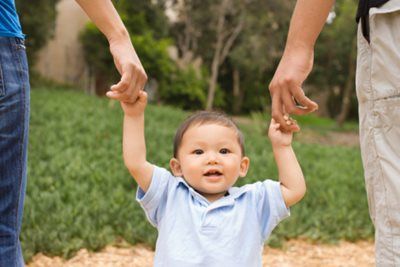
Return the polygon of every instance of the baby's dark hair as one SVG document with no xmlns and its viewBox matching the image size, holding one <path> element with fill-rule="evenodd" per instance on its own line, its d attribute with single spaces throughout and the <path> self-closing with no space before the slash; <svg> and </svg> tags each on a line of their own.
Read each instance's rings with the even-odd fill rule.
<svg viewBox="0 0 400 267">
<path fill-rule="evenodd" d="M 241 148 L 241 152 L 243 157 L 245 154 L 244 141 L 244 137 L 236 124 L 225 114 L 220 112 L 210 111 L 200 111 L 193 114 L 186 119 L 180 126 L 177 131 L 175 135 L 173 149 L 173 154 L 175 158 L 177 158 L 182 139 L 186 131 L 192 126 L 197 125 L 201 125 L 213 123 L 230 128 L 236 131 L 238 142 Z"/>
</svg>

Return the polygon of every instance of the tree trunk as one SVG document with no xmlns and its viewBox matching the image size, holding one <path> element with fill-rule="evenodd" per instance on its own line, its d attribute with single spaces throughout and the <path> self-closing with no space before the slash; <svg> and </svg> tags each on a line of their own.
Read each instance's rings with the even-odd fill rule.
<svg viewBox="0 0 400 267">
<path fill-rule="evenodd" d="M 355 69 L 356 45 L 357 39 L 353 38 L 351 51 L 349 56 L 348 75 L 348 76 L 344 90 L 344 95 L 343 95 L 341 111 L 339 115 L 337 116 L 336 121 L 338 126 L 342 128 L 343 124 L 347 117 L 350 109 L 351 103 L 351 98 L 354 92 L 353 87 L 354 89 Z"/>
<path fill-rule="evenodd" d="M 107 91 L 109 90 L 109 86 L 107 78 L 104 77 L 108 77 L 105 75 L 97 74 L 95 80 L 96 95 L 100 96 L 104 96 Z"/>
<path fill-rule="evenodd" d="M 234 67 L 232 77 L 233 75 L 233 113 L 236 114 L 240 113 L 241 109 L 242 101 L 242 95 L 240 89 L 240 74 L 237 68 L 235 68 Z"/>
<path fill-rule="evenodd" d="M 212 73 L 209 82 L 209 86 L 207 99 L 206 110 L 210 111 L 213 107 L 214 98 L 217 84 L 217 81 L 219 73 L 219 61 L 217 57 L 214 57 L 212 64 Z"/>
<path fill-rule="evenodd" d="M 211 76 L 209 82 L 209 86 L 206 106 L 206 110 L 212 110 L 216 87 L 217 82 L 219 73 L 220 57 L 222 49 L 223 37 L 222 31 L 224 27 L 225 21 L 225 16 L 226 8 L 228 4 L 229 0 L 223 0 L 219 9 L 217 28 L 216 35 L 216 44 L 212 63 L 211 70 Z"/>
<path fill-rule="evenodd" d="M 231 0 L 223 0 L 219 8 L 218 19 L 216 34 L 216 38 L 215 49 L 211 69 L 211 76 L 209 82 L 209 86 L 207 99 L 206 110 L 212 110 L 219 72 L 219 68 L 222 64 L 228 55 L 231 49 L 234 42 L 242 30 L 244 22 L 243 15 L 244 9 L 240 9 L 242 13 L 239 16 L 239 20 L 236 26 L 229 29 L 225 29 L 225 18 L 228 8 L 231 3 Z"/>
</svg>

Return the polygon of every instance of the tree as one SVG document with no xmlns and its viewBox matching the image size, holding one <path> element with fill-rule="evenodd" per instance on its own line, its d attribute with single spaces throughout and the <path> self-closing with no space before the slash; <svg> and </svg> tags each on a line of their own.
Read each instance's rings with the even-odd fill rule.
<svg viewBox="0 0 400 267">
<path fill-rule="evenodd" d="M 175 2 L 178 16 L 177 22 L 173 26 L 173 32 L 181 57 L 192 59 L 200 56 L 210 72 L 207 107 L 209 110 L 213 105 L 213 96 L 219 84 L 226 95 L 225 101 L 235 108 L 230 111 L 240 112 L 244 103 L 251 109 L 259 109 L 266 105 L 268 96 L 266 87 L 268 79 L 271 75 L 271 70 L 277 63 L 280 54 L 283 49 L 293 3 L 288 0 L 279 1 L 275 0 L 268 1 L 258 0 L 226 0 L 212 1 L 186 0 Z M 250 93 L 256 86 L 258 92 Z"/>
<path fill-rule="evenodd" d="M 357 26 L 354 20 L 354 16 L 357 6 L 357 1 L 353 0 L 344 0 L 336 3 L 334 11 L 335 17 L 333 21 L 326 26 L 320 37 L 315 50 L 315 62 L 313 72 L 308 82 L 316 86 L 329 91 L 329 96 L 326 103 L 331 117 L 336 118 L 338 125 L 340 125 L 350 116 L 356 118 L 357 107 L 356 103 L 354 86 L 356 58 L 356 36 Z"/>
<path fill-rule="evenodd" d="M 206 109 L 212 109 L 216 92 L 219 73 L 220 68 L 226 59 L 233 46 L 234 42 L 239 35 L 243 28 L 243 15 L 245 11 L 245 0 L 221 0 L 217 1 L 207 0 L 188 0 L 184 1 L 175 1 L 176 8 L 179 20 L 175 23 L 173 32 L 179 49 L 181 57 L 192 59 L 196 56 L 200 56 L 210 70 L 210 76 L 208 84 L 208 89 Z"/>
<path fill-rule="evenodd" d="M 344 87 L 342 101 L 341 106 L 341 110 L 339 114 L 336 118 L 337 123 L 339 127 L 342 127 L 349 113 L 351 106 L 351 101 L 353 96 L 354 98 L 354 84 L 356 64 L 355 60 L 356 56 L 356 44 L 357 40 L 356 35 L 354 35 L 352 44 L 351 45 L 351 50 L 348 56 L 349 56 L 348 61 L 348 77 Z"/>
<path fill-rule="evenodd" d="M 227 57 L 232 48 L 234 42 L 242 30 L 244 22 L 244 2 L 240 1 L 234 6 L 231 0 L 222 0 L 217 8 L 216 21 L 216 26 L 214 46 L 214 53 L 211 68 L 211 76 L 209 82 L 208 94 L 207 99 L 206 110 L 212 110 L 214 99 L 220 67 Z M 238 21 L 232 22 L 228 20 L 234 20 L 235 16 Z"/>
<path fill-rule="evenodd" d="M 235 43 L 230 54 L 228 59 L 229 63 L 226 67 L 229 69 L 226 73 L 232 73 L 232 96 L 231 111 L 235 113 L 239 113 L 243 111 L 260 110 L 264 110 L 269 104 L 269 98 L 267 86 L 272 75 L 282 54 L 289 25 L 290 15 L 293 9 L 293 2 L 288 0 L 274 1 L 252 0 L 246 5 L 245 22 L 245 27 Z"/>
</svg>

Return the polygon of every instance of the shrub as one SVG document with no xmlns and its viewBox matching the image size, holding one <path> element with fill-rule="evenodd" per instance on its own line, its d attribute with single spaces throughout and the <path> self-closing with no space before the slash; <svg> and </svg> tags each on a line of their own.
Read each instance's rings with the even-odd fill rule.
<svg viewBox="0 0 400 267">
<path fill-rule="evenodd" d="M 183 70 L 175 68 L 177 69 L 172 74 L 168 83 L 161 86 L 160 89 L 160 96 L 162 100 L 166 103 L 185 109 L 200 109 L 204 107 L 206 102 L 206 96 L 207 81 L 206 79 L 198 78 L 196 72 L 193 68 L 190 68 Z"/>
</svg>

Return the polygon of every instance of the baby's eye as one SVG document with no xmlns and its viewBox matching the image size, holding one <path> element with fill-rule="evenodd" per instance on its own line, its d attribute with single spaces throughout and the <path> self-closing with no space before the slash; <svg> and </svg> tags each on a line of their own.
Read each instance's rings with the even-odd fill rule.
<svg viewBox="0 0 400 267">
<path fill-rule="evenodd" d="M 222 154 L 226 154 L 230 153 L 230 150 L 226 148 L 224 148 L 220 150 L 221 155 Z"/>
<path fill-rule="evenodd" d="M 197 149 L 193 151 L 193 154 L 199 155 L 203 154 L 203 150 L 199 149 Z"/>
</svg>

